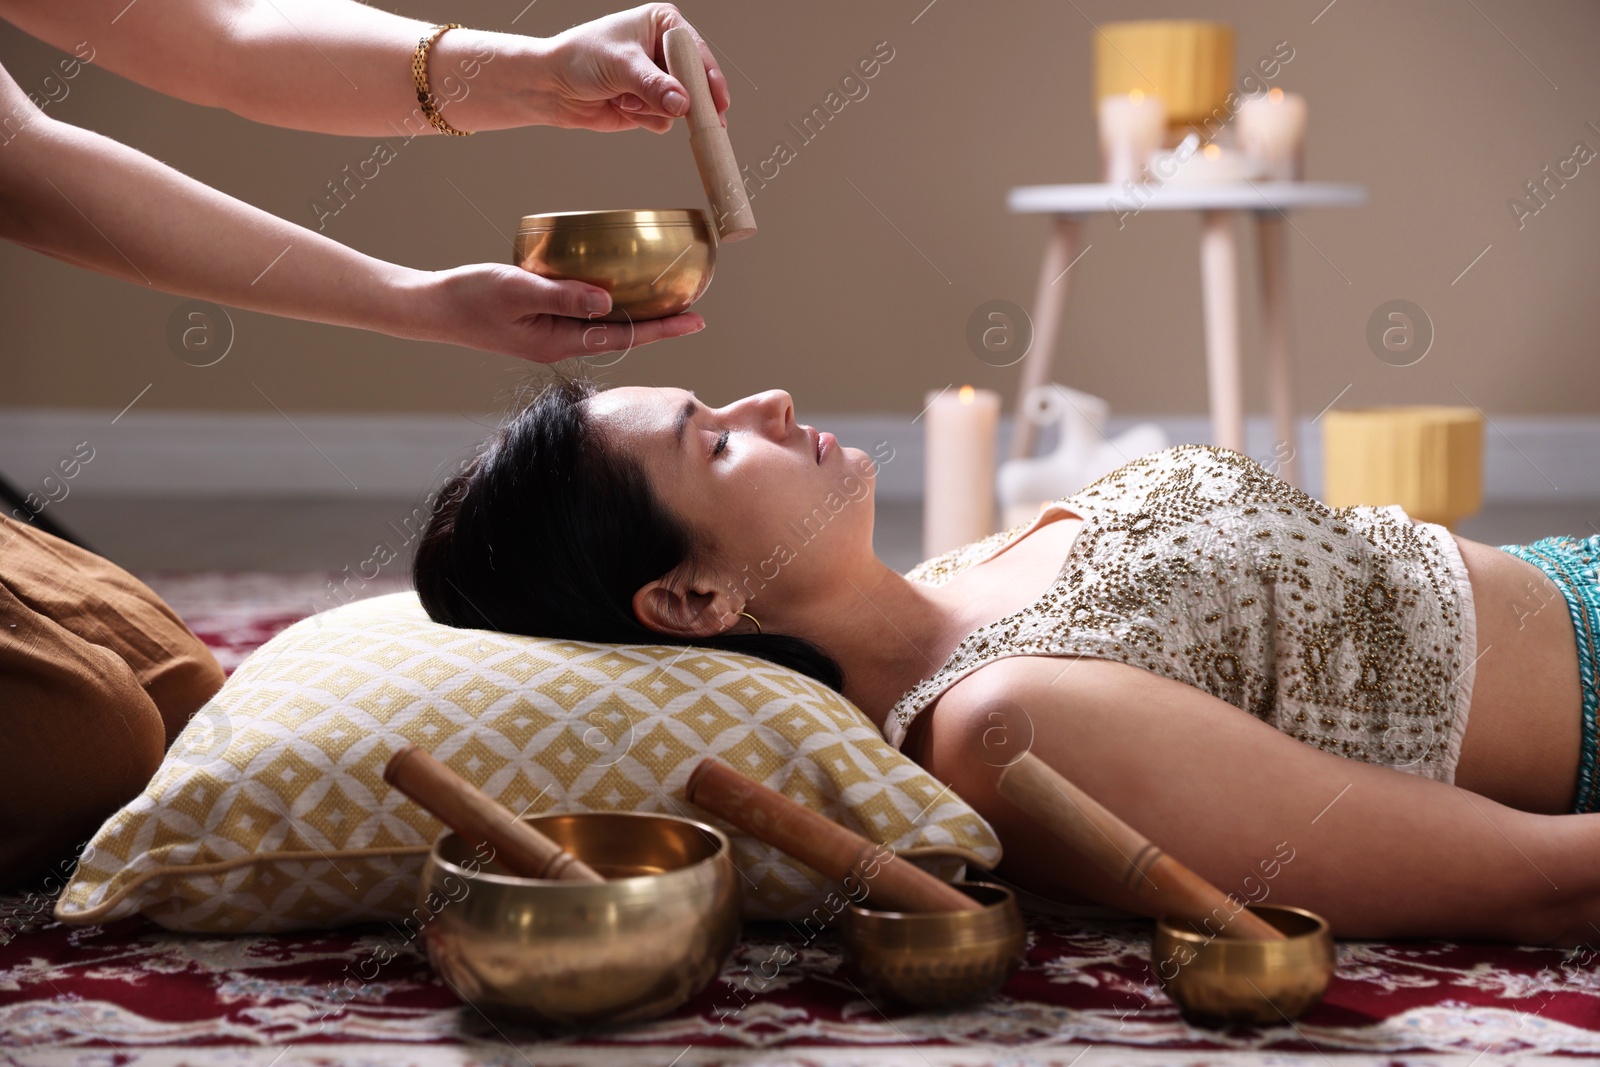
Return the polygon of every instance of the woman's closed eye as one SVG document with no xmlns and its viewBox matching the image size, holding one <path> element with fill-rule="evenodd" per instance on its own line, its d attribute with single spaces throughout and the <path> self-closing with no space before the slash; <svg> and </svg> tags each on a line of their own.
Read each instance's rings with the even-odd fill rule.
<svg viewBox="0 0 1600 1067">
<path fill-rule="evenodd" d="M 725 451 L 730 435 L 730 430 L 724 429 L 719 435 L 712 451 L 713 456 L 719 455 Z"/>
</svg>

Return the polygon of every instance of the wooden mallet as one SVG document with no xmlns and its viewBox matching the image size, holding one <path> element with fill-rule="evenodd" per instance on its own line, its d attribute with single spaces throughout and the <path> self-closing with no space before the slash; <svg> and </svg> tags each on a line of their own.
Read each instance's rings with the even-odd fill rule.
<svg viewBox="0 0 1600 1067">
<path fill-rule="evenodd" d="M 685 786 L 685 797 L 692 803 L 800 861 L 834 881 L 843 882 L 851 878 L 863 884 L 872 909 L 911 912 L 942 912 L 979 910 L 984 906 L 975 899 L 890 852 L 887 859 L 876 858 L 884 848 L 714 759 L 706 758 L 694 768 Z"/>
<path fill-rule="evenodd" d="M 669 73 L 686 87 L 690 108 L 687 118 L 691 147 L 720 240 L 725 243 L 744 240 L 756 233 L 756 224 L 728 135 L 712 97 L 698 45 L 691 30 L 682 25 L 668 29 L 663 36 L 663 49 Z"/>
<path fill-rule="evenodd" d="M 1161 915 L 1194 923 L 1215 922 L 1221 925 L 1219 936 L 1268 940 L 1286 940 L 1286 935 L 1242 905 L 1235 914 L 1226 895 L 1212 884 L 1162 850 L 1029 751 L 1002 770 L 997 783 L 998 791 L 1016 806 L 1156 908 Z"/>
<path fill-rule="evenodd" d="M 384 780 L 428 811 L 475 848 L 488 843 L 495 851 L 495 857 L 508 872 L 519 877 L 603 883 L 603 877 L 548 837 L 514 816 L 509 810 L 464 779 L 432 755 L 414 745 L 405 744 L 392 755 L 383 772 Z"/>
</svg>

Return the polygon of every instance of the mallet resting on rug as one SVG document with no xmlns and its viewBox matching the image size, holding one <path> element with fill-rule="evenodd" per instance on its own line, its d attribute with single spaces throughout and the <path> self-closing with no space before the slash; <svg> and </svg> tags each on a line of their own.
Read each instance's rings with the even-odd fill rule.
<svg viewBox="0 0 1600 1067">
<path fill-rule="evenodd" d="M 1003 796 L 1148 901 L 1160 907 L 1167 916 L 1199 922 L 1230 914 L 1229 898 L 1208 881 L 1172 857 L 1029 751 L 1002 771 L 996 785 Z M 1223 918 L 1222 936 L 1284 941 L 1286 935 L 1241 905 L 1230 921 Z"/>
</svg>

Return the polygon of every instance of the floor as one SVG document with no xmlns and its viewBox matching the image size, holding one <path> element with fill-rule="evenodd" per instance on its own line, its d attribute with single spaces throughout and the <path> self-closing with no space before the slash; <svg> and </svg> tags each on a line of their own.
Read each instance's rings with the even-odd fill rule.
<svg viewBox="0 0 1600 1067">
<path fill-rule="evenodd" d="M 78 496 L 55 507 L 50 514 L 98 552 L 130 570 L 341 571 L 370 573 L 374 549 L 382 543 L 400 555 L 384 569 L 386 579 L 399 578 L 409 561 L 409 546 L 415 535 L 412 501 L 395 498 L 356 502 L 322 499 L 146 499 Z M 1489 509 L 1460 523 L 1460 536 L 1490 544 L 1523 543 L 1554 534 L 1592 535 L 1600 532 L 1600 500 L 1572 504 L 1505 506 Z M 921 559 L 921 502 L 901 500 L 878 503 L 874 536 L 876 554 L 887 564 L 902 573 Z"/>
</svg>

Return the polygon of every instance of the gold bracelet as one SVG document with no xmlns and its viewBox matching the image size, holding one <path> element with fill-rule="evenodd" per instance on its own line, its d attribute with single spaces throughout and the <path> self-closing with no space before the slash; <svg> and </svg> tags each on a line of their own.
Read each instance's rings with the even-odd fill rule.
<svg viewBox="0 0 1600 1067">
<path fill-rule="evenodd" d="M 429 88 L 426 70 L 427 58 L 433 44 L 445 31 L 455 28 L 462 28 L 462 24 L 451 23 L 436 26 L 418 41 L 413 58 L 413 73 L 414 83 L 421 109 L 432 125 L 443 133 L 455 136 L 470 136 L 473 131 L 464 131 L 453 128 L 440 114 L 439 105 Z"/>
</svg>

